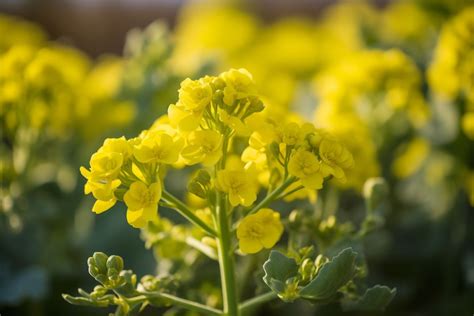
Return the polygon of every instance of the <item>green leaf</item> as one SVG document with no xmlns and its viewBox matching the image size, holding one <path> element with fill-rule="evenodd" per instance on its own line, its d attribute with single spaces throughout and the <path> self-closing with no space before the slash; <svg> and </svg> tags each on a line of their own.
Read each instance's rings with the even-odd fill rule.
<svg viewBox="0 0 474 316">
<path fill-rule="evenodd" d="M 377 285 L 366 290 L 362 297 L 355 301 L 343 301 L 342 304 L 343 309 L 347 311 L 357 310 L 362 311 L 383 311 L 396 295 L 396 288 L 391 289 L 386 286 Z"/>
<path fill-rule="evenodd" d="M 280 294 L 284 292 L 286 287 L 285 283 L 289 278 L 293 277 L 297 274 L 298 270 L 298 266 L 295 260 L 287 257 L 283 254 L 277 251 L 271 251 L 270 255 L 268 260 L 264 263 L 263 268 L 265 272 L 265 276 L 263 278 L 264 282 L 275 292 Z"/>
<path fill-rule="evenodd" d="M 327 300 L 336 294 L 339 289 L 352 279 L 355 271 L 355 259 L 358 254 L 351 249 L 353 248 L 346 248 L 331 260 L 323 265 L 314 279 L 300 291 L 300 297 L 312 300 Z"/>
</svg>

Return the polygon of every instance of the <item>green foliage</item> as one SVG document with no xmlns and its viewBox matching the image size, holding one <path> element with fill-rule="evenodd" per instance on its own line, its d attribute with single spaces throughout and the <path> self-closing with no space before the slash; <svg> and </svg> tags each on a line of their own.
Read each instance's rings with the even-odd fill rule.
<svg viewBox="0 0 474 316">
<path fill-rule="evenodd" d="M 347 300 L 342 302 L 342 306 L 344 310 L 377 311 L 383 311 L 396 295 L 396 289 L 391 289 L 386 286 L 377 285 L 368 289 L 367 289 L 365 293 L 355 301 L 351 301 Z"/>
<path fill-rule="evenodd" d="M 271 251 L 270 256 L 263 266 L 265 273 L 263 280 L 270 288 L 274 292 L 284 301 L 293 301 L 299 298 L 307 300 L 315 304 L 323 304 L 340 301 L 344 308 L 348 310 L 383 310 L 395 296 L 396 290 L 391 290 L 385 286 L 377 285 L 367 291 L 361 296 L 354 294 L 352 290 L 357 274 L 356 260 L 357 254 L 350 248 L 346 248 L 330 260 L 324 260 L 322 256 L 318 256 L 312 265 L 309 258 L 303 259 L 302 264 L 298 265 L 296 260 L 288 257 L 277 251 Z M 305 274 L 311 275 L 309 280 Z"/>
</svg>

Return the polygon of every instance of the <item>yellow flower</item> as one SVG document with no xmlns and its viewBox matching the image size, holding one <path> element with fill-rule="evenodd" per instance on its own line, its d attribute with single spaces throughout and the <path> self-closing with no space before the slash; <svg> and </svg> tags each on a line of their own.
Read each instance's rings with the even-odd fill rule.
<svg viewBox="0 0 474 316">
<path fill-rule="evenodd" d="M 80 169 L 81 174 L 88 180 L 84 188 L 85 195 L 92 193 L 97 200 L 94 205 L 92 211 L 97 214 L 102 213 L 114 206 L 117 200 L 114 194 L 115 190 L 121 185 L 121 181 L 117 179 L 111 180 L 96 178 L 93 177 L 91 172 L 82 166 Z"/>
<path fill-rule="evenodd" d="M 217 187 L 222 191 L 228 194 L 230 202 L 232 206 L 236 206 L 240 204 L 244 206 L 249 206 L 256 200 L 257 194 L 257 189 L 256 183 L 253 178 L 251 174 L 246 169 L 242 168 L 232 168 L 226 167 L 226 169 L 219 171 L 217 175 Z"/>
<path fill-rule="evenodd" d="M 192 132 L 189 136 L 187 140 L 188 144 L 184 148 L 181 153 L 181 157 L 182 156 L 186 164 L 191 165 L 198 163 L 202 163 L 205 165 L 212 165 L 218 162 L 222 154 L 222 135 L 215 131 L 211 130 L 200 130 Z"/>
<path fill-rule="evenodd" d="M 130 188 L 125 194 L 123 199 L 127 207 L 127 220 L 130 225 L 136 228 L 143 228 L 150 221 L 154 221 L 158 220 L 157 209 L 159 201 L 161 197 L 162 190 L 160 181 L 153 183 L 149 186 L 142 182 L 138 181 L 131 184 Z"/>
<path fill-rule="evenodd" d="M 238 226 L 237 231 L 237 237 L 239 240 L 239 246 L 242 253 L 251 254 L 258 252 L 264 248 L 269 249 L 273 247 L 279 240 L 283 232 L 283 226 L 280 220 L 280 214 L 268 208 L 260 209 L 257 213 L 248 216 L 243 219 Z"/>
<path fill-rule="evenodd" d="M 121 182 L 118 178 L 123 162 L 123 154 L 118 152 L 107 151 L 107 145 L 106 148 L 92 155 L 90 162 L 91 169 L 90 171 L 83 167 L 80 168 L 81 174 L 88 180 L 84 188 L 85 195 L 92 193 L 97 200 L 94 205 L 92 211 L 95 213 L 99 214 L 109 209 L 115 204 L 117 200 L 114 194 L 115 190 L 120 186 Z M 106 141 L 103 145 L 110 144 L 110 142 Z"/>
<path fill-rule="evenodd" d="M 326 138 L 321 141 L 319 149 L 319 154 L 321 158 L 321 169 L 324 176 L 332 175 L 339 180 L 344 181 L 346 180 L 346 176 L 344 170 L 352 168 L 354 164 L 354 161 L 351 153 L 347 149 L 344 145 L 336 141 Z"/>
<path fill-rule="evenodd" d="M 119 153 L 113 152 L 98 152 L 93 154 L 90 160 L 91 171 L 90 172 L 92 178 L 99 178 L 110 179 L 115 178 L 118 176 L 121 167 L 123 163 L 123 155 Z"/>
<path fill-rule="evenodd" d="M 320 165 L 320 162 L 316 156 L 310 152 L 303 149 L 299 149 L 291 157 L 288 164 L 288 170 L 290 174 L 300 179 L 303 186 L 308 189 L 321 189 L 323 182 L 323 177 Z"/>
<path fill-rule="evenodd" d="M 229 126 L 230 127 L 235 131 L 238 136 L 248 136 L 250 135 L 252 131 L 250 127 L 238 117 L 230 115 L 226 111 L 222 110 L 218 110 L 218 113 L 220 121 L 225 125 Z"/>
<path fill-rule="evenodd" d="M 474 206 L 474 170 L 471 170 L 466 172 L 464 182 L 464 186 L 468 196 L 469 202 L 471 206 Z"/>
<path fill-rule="evenodd" d="M 147 133 L 141 143 L 134 148 L 134 155 L 139 162 L 145 163 L 156 162 L 168 164 L 173 164 L 178 160 L 180 152 L 183 146 L 183 143 L 181 139 L 177 139 L 176 141 L 169 135 L 160 131 L 152 131 Z"/>
<path fill-rule="evenodd" d="M 242 69 L 231 69 L 228 71 L 221 74 L 220 76 L 224 81 L 226 85 L 224 89 L 224 102 L 228 105 L 232 105 L 234 101 L 242 99 L 246 97 L 251 96 L 256 94 L 256 86 L 252 76 L 246 69 L 240 68 Z"/>
<path fill-rule="evenodd" d="M 474 140 L 474 112 L 470 112 L 463 115 L 461 125 L 464 132 L 469 139 Z"/>
<path fill-rule="evenodd" d="M 428 156 L 430 151 L 430 144 L 425 140 L 421 138 L 415 138 L 407 144 L 402 145 L 404 148 L 400 151 L 392 165 L 392 170 L 395 176 L 399 178 L 406 178 L 416 173 L 421 167 L 423 163 Z"/>
<path fill-rule="evenodd" d="M 168 109 L 168 114 L 171 125 L 181 131 L 188 132 L 196 129 L 199 127 L 203 113 L 202 111 L 187 111 L 182 107 L 178 103 L 177 105 L 171 104 Z"/>
<path fill-rule="evenodd" d="M 179 106 L 183 107 L 186 111 L 194 111 L 196 112 L 201 111 L 211 102 L 212 98 L 212 89 L 208 82 L 204 79 L 196 80 L 192 80 L 188 78 L 181 82 L 179 92 Z"/>
<path fill-rule="evenodd" d="M 124 161 L 128 159 L 132 156 L 133 150 L 132 146 L 129 141 L 128 142 L 124 136 L 123 136 L 119 138 L 108 138 L 104 141 L 103 146 L 97 151 L 99 152 L 112 153 L 117 153 L 122 154 L 123 159 Z"/>
<path fill-rule="evenodd" d="M 296 123 L 292 122 L 283 126 L 283 127 L 279 132 L 279 134 L 280 142 L 285 144 L 289 146 L 293 146 L 299 144 L 303 141 L 305 135 L 304 130 Z"/>
</svg>

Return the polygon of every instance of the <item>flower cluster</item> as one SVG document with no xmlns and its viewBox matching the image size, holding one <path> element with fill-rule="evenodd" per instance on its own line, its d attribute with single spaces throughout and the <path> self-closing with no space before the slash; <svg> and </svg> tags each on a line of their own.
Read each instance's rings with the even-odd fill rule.
<svg viewBox="0 0 474 316">
<path fill-rule="evenodd" d="M 247 207 L 237 228 L 237 235 L 242 253 L 254 253 L 274 246 L 283 232 L 279 213 L 255 204 L 261 186 L 267 187 L 272 199 L 283 199 L 308 198 L 314 201 L 317 190 L 321 189 L 325 178 L 334 178 L 342 182 L 346 181 L 347 173 L 354 165 L 353 157 L 346 147 L 330 134 L 307 123 L 288 122 L 281 124 L 268 113 L 262 112 L 264 106 L 257 94 L 252 75 L 244 69 L 232 69 L 217 76 L 208 76 L 196 80 L 186 79 L 181 84 L 178 101 L 168 107 L 168 115 L 160 117 L 149 129 L 142 132 L 138 137 L 129 139 L 121 138 L 108 139 L 90 159 L 90 169 L 81 168 L 81 172 L 86 179 L 85 194 L 91 193 L 97 200 L 92 210 L 96 213 L 101 213 L 111 208 L 120 199 L 127 205 L 127 221 L 135 228 L 146 228 L 149 222 L 157 223 L 159 219 L 157 213 L 159 203 L 175 209 L 211 235 L 218 229 L 212 219 L 217 217 L 218 208 L 214 204 L 224 197 L 229 208 Z M 169 168 L 179 168 L 199 164 L 204 167 L 192 178 L 188 190 L 203 199 L 200 209 L 194 211 L 166 191 L 164 178 Z"/>
</svg>

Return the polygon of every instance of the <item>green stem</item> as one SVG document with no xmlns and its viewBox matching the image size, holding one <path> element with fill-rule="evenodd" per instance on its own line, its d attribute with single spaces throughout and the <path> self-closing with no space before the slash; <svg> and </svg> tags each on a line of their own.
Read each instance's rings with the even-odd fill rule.
<svg viewBox="0 0 474 316">
<path fill-rule="evenodd" d="M 175 306 L 181 307 L 186 309 L 192 311 L 196 312 L 202 315 L 219 316 L 224 315 L 221 311 L 213 308 L 206 305 L 202 304 L 175 296 L 170 294 L 154 292 L 150 292 L 148 293 L 141 293 L 147 298 L 154 298 L 165 299 L 170 302 Z"/>
<path fill-rule="evenodd" d="M 267 195 L 267 196 L 251 209 L 248 211 L 246 215 L 250 215 L 256 212 L 262 208 L 265 207 L 280 196 L 281 193 L 293 183 L 296 179 L 295 177 L 289 177 L 278 187 L 273 191 Z"/>
<path fill-rule="evenodd" d="M 185 240 L 186 244 L 201 252 L 201 253 L 214 260 L 218 260 L 218 257 L 215 249 L 211 247 L 192 237 L 187 237 Z"/>
<path fill-rule="evenodd" d="M 253 298 L 246 301 L 245 301 L 239 305 L 239 309 L 242 315 L 243 314 L 244 314 L 257 307 L 262 304 L 277 298 L 277 294 L 273 292 L 269 292 Z"/>
<path fill-rule="evenodd" d="M 279 196 L 279 199 L 283 199 L 288 196 L 304 188 L 304 186 L 300 186 L 296 188 L 288 192 L 287 192 L 283 195 Z"/>
<path fill-rule="evenodd" d="M 222 294 L 224 309 L 224 314 L 228 316 L 239 316 L 237 292 L 235 277 L 234 257 L 231 242 L 232 241 L 228 215 L 226 207 L 227 203 L 226 199 L 222 197 L 221 193 L 217 190 L 217 200 L 216 213 L 219 233 L 218 244 L 218 255 L 222 289 Z"/>
<path fill-rule="evenodd" d="M 212 236 L 216 237 L 217 233 L 214 229 L 210 227 L 198 217 L 194 213 L 193 211 L 189 209 L 186 205 L 174 196 L 168 192 L 164 190 L 162 193 L 162 199 L 167 203 L 173 206 L 173 208 L 192 223 L 201 228 L 205 231 Z"/>
</svg>

